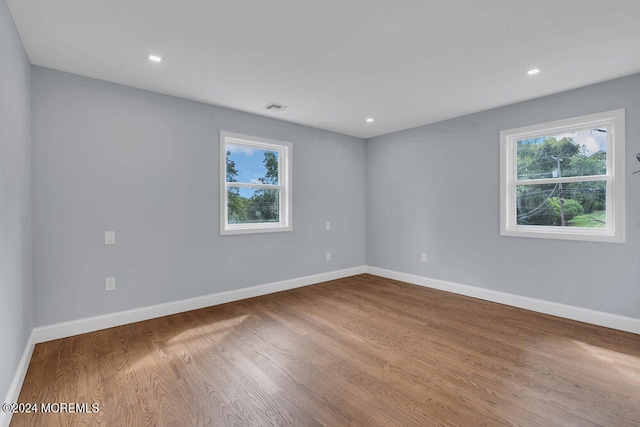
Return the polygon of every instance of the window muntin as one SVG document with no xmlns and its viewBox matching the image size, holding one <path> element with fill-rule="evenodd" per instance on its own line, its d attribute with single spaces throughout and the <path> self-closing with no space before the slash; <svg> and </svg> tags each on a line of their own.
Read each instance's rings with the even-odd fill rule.
<svg viewBox="0 0 640 427">
<path fill-rule="evenodd" d="M 510 130 L 501 132 L 501 235 L 513 236 L 620 242 L 624 242 L 624 109 Z"/>
<path fill-rule="evenodd" d="M 292 147 L 290 143 L 225 132 L 221 132 L 220 150 L 221 160 L 221 234 L 232 234 L 270 232 L 291 230 L 291 155 Z"/>
</svg>

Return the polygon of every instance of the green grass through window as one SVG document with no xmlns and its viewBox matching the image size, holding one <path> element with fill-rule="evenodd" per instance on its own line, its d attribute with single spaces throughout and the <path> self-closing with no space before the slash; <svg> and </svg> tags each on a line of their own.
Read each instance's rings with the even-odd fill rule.
<svg viewBox="0 0 640 427">
<path fill-rule="evenodd" d="M 588 214 L 579 215 L 568 221 L 568 225 L 574 227 L 606 228 L 606 211 L 601 210 L 599 211 L 594 211 Z"/>
</svg>

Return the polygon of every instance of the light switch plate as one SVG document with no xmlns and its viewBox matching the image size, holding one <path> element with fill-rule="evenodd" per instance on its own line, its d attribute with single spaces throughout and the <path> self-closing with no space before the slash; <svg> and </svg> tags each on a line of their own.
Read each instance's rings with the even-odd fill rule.
<svg viewBox="0 0 640 427">
<path fill-rule="evenodd" d="M 115 277 L 108 277 L 110 278 L 105 278 L 105 291 L 114 291 L 116 288 Z"/>
<path fill-rule="evenodd" d="M 115 244 L 115 231 L 105 231 L 105 244 Z"/>
</svg>

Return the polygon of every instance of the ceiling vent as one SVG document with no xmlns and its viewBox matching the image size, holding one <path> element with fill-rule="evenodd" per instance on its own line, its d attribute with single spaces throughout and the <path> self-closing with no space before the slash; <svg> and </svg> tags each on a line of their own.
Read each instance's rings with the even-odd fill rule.
<svg viewBox="0 0 640 427">
<path fill-rule="evenodd" d="M 272 111 L 280 112 L 285 110 L 285 109 L 289 108 L 288 106 L 276 103 L 271 103 L 263 107 L 266 109 Z"/>
</svg>

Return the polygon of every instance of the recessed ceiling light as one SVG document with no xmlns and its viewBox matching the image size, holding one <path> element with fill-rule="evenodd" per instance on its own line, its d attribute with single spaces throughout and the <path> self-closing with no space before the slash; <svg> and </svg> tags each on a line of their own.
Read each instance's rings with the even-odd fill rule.
<svg viewBox="0 0 640 427">
<path fill-rule="evenodd" d="M 539 73 L 540 71 L 540 69 L 536 68 L 530 70 L 529 71 L 528 69 L 527 74 L 531 76 Z"/>
<path fill-rule="evenodd" d="M 370 123 L 374 122 L 374 118 L 370 118 L 372 117 L 368 118 L 367 117 L 366 122 Z"/>
<path fill-rule="evenodd" d="M 162 62 L 163 58 L 161 56 L 149 53 L 148 55 L 147 53 L 147 60 L 151 62 L 158 63 Z"/>
</svg>

